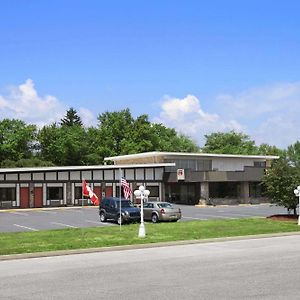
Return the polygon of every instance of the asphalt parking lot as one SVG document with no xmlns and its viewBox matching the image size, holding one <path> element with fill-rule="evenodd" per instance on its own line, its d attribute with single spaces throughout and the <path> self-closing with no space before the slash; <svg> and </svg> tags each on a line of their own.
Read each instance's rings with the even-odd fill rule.
<svg viewBox="0 0 300 300">
<path fill-rule="evenodd" d="M 101 223 L 99 220 L 98 207 L 65 207 L 63 208 L 24 209 L 6 210 L 0 211 L 0 232 L 36 231 L 54 229 L 75 228 L 110 226 L 117 226 L 116 224 L 111 222 Z M 182 210 L 182 218 L 179 222 L 197 220 L 222 219 L 231 219 L 253 217 L 264 217 L 276 214 L 281 214 L 286 213 L 286 209 L 280 207 L 272 206 L 268 204 L 263 204 L 259 205 L 237 206 L 219 206 L 197 207 L 193 206 L 179 205 Z"/>
</svg>

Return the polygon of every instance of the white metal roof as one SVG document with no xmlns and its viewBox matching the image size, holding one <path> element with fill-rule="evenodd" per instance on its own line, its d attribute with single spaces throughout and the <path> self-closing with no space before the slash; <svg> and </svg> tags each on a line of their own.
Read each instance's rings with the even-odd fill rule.
<svg viewBox="0 0 300 300">
<path fill-rule="evenodd" d="M 225 154 L 203 153 L 195 153 L 173 152 L 145 152 L 143 153 L 133 154 L 117 156 L 109 157 L 104 158 L 105 161 L 117 161 L 126 159 L 145 158 L 153 157 L 157 156 L 161 157 L 165 157 L 165 158 L 178 156 L 183 157 L 206 157 L 227 158 L 245 158 L 256 159 L 277 159 L 280 157 L 278 156 L 254 155 L 247 155 Z"/>
<path fill-rule="evenodd" d="M 0 173 L 8 173 L 29 172 L 35 172 L 56 171 L 74 171 L 93 170 L 114 169 L 142 168 L 161 167 L 175 166 L 175 163 L 153 163 L 149 164 L 133 164 L 111 165 L 103 165 L 81 166 L 63 166 L 45 167 L 41 167 L 19 168 L 0 168 Z"/>
</svg>

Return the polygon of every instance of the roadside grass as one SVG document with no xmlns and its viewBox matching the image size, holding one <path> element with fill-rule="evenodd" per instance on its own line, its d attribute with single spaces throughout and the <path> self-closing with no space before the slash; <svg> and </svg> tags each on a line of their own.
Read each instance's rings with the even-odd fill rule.
<svg viewBox="0 0 300 300">
<path fill-rule="evenodd" d="M 249 218 L 245 219 L 215 220 L 170 223 L 146 224 L 146 238 L 138 238 L 138 232 L 139 224 L 122 225 L 121 230 L 119 226 L 97 227 L 74 229 L 66 229 L 30 232 L 1 233 L 0 238 L 0 255 L 41 252 L 49 251 L 92 248 L 106 247 L 163 242 L 190 240 L 197 240 L 213 238 L 254 235 L 299 231 L 299 227 L 296 223 L 283 221 L 278 221 L 262 218 Z"/>
</svg>

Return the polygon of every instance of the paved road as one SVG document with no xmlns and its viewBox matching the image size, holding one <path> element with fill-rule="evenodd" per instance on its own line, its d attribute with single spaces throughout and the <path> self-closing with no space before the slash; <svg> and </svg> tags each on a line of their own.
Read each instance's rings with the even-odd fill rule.
<svg viewBox="0 0 300 300">
<path fill-rule="evenodd" d="M 221 242 L 142 249 L 104 252 L 63 256 L 5 261 L 0 262 L 0 284 L 1 288 L 0 299 L 74 299 L 92 299 L 109 299 L 114 300 L 151 299 L 226 299 L 283 299 L 299 299 L 300 263 L 300 235 L 280 237 Z"/>
<path fill-rule="evenodd" d="M 18 210 L 4 211 L 0 211 L 0 232 L 31 231 L 68 228 L 76 228 L 100 226 L 117 226 L 113 223 L 103 223 L 99 222 L 98 209 L 97 207 L 71 207 L 73 208 L 50 209 Z M 273 214 L 286 213 L 285 208 L 267 205 L 235 206 L 228 206 L 224 207 L 220 206 L 212 207 L 199 207 L 180 205 L 183 217 L 181 221 L 183 221 L 217 219 L 229 219 L 251 217 L 262 216 L 260 217 L 268 216 Z"/>
</svg>

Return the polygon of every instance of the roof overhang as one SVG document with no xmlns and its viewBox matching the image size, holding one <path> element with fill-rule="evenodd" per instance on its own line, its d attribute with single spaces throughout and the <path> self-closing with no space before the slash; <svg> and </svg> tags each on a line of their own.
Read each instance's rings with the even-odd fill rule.
<svg viewBox="0 0 300 300">
<path fill-rule="evenodd" d="M 225 154 L 203 153 L 194 153 L 172 152 L 145 152 L 143 153 L 133 154 L 117 156 L 109 157 L 104 158 L 104 161 L 119 161 L 127 159 L 138 159 L 142 158 L 159 157 L 169 158 L 182 157 L 192 157 L 199 158 L 201 157 L 228 158 L 253 159 L 266 159 L 270 160 L 279 159 L 279 156 L 254 155 L 245 155 L 229 154 Z"/>
<path fill-rule="evenodd" d="M 15 168 L 6 168 L 0 169 L 0 173 L 14 173 L 35 172 L 49 172 L 54 171 L 52 172 L 61 171 L 78 171 L 99 170 L 118 169 L 147 168 L 151 168 L 166 167 L 175 166 L 175 163 L 152 163 L 150 164 L 132 164 L 114 165 L 110 165 L 76 166 L 61 166 L 49 167 Z"/>
</svg>

